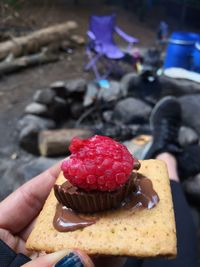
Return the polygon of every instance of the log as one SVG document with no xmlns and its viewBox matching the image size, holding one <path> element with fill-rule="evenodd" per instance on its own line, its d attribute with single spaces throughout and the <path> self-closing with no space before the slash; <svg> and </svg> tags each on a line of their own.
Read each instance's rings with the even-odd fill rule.
<svg viewBox="0 0 200 267">
<path fill-rule="evenodd" d="M 56 61 L 59 60 L 59 56 L 55 54 L 50 54 L 44 51 L 41 51 L 43 52 L 31 55 L 21 57 L 16 59 L 12 59 L 8 61 L 4 61 L 0 63 L 0 75 L 6 74 L 21 70 L 28 67 L 38 65 Z"/>
<path fill-rule="evenodd" d="M 51 26 L 51 27 L 46 28 L 33 32 L 26 36 L 13 38 L 14 39 L 1 43 L 0 44 L 0 60 L 1 60 L 7 57 L 10 53 L 14 55 L 16 57 L 25 54 L 33 53 L 39 51 L 41 47 L 48 46 L 46 45 L 58 42 L 61 42 L 67 38 L 69 37 L 69 35 L 70 31 L 76 29 L 77 27 L 77 23 L 73 21 L 68 21 L 68 22 Z"/>
<path fill-rule="evenodd" d="M 83 36 L 79 35 L 75 34 L 77 35 L 73 34 L 75 35 L 71 35 L 69 39 L 73 42 L 71 43 L 77 44 L 75 45 L 81 46 L 85 45 L 85 38 Z"/>
<path fill-rule="evenodd" d="M 91 131 L 87 129 L 58 129 L 56 130 L 45 130 L 40 132 L 38 141 L 39 143 L 38 145 L 40 153 L 43 156 L 60 156 L 65 155 L 68 151 L 68 147 L 73 137 L 87 138 L 95 134 Z"/>
</svg>

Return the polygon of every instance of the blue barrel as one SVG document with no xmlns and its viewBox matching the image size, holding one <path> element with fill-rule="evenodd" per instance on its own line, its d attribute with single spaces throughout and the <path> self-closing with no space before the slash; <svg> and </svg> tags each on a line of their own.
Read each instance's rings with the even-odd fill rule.
<svg viewBox="0 0 200 267">
<path fill-rule="evenodd" d="M 196 72 L 200 73 L 200 40 L 196 42 L 193 55 L 193 65 L 192 70 Z"/>
<path fill-rule="evenodd" d="M 192 59 L 194 48 L 195 42 L 198 40 L 199 36 L 198 34 L 190 32 L 174 32 L 170 37 L 166 53 L 165 63 L 164 64 L 164 68 L 177 67 L 181 68 L 188 69 L 188 70 L 192 68 Z"/>
</svg>

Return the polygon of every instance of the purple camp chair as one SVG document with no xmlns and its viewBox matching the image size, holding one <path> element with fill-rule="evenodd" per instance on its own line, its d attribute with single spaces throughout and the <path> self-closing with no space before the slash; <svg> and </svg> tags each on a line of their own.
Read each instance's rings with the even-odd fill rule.
<svg viewBox="0 0 200 267">
<path fill-rule="evenodd" d="M 131 49 L 134 43 L 138 43 L 138 39 L 134 38 L 135 37 L 130 36 L 124 32 L 118 27 L 116 25 L 116 14 L 106 16 L 90 16 L 89 29 L 87 33 L 89 41 L 86 47 L 86 53 L 89 59 L 89 63 L 85 64 L 85 70 L 87 71 L 91 69 L 94 71 L 96 79 L 98 80 L 107 78 L 111 72 L 114 67 L 116 70 L 117 62 L 123 59 L 127 54 L 121 50 L 116 44 L 113 37 L 114 33 L 116 33 L 123 39 L 128 42 L 128 49 Z M 105 66 L 105 74 L 101 76 L 98 70 L 97 64 L 99 60 L 104 60 Z M 106 63 L 105 61 L 106 58 Z"/>
</svg>

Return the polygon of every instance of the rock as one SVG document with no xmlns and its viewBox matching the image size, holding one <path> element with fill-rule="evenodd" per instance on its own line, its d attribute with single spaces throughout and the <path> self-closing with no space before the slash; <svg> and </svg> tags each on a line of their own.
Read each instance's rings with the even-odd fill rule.
<svg viewBox="0 0 200 267">
<path fill-rule="evenodd" d="M 183 182 L 183 188 L 189 199 L 192 203 L 197 205 L 199 208 L 200 198 L 200 174 L 199 174 L 195 176 L 191 178 L 190 178 Z"/>
<path fill-rule="evenodd" d="M 131 95 L 134 90 L 134 89 L 138 87 L 140 82 L 140 76 L 138 74 L 134 73 L 129 73 L 125 75 L 124 75 L 121 80 L 120 82 L 120 86 L 123 97 L 125 97 L 129 94 Z"/>
<path fill-rule="evenodd" d="M 133 137 L 140 135 L 144 135 L 143 134 L 147 135 L 151 135 L 152 133 L 149 123 L 144 123 L 142 124 L 130 124 L 126 127 L 130 127 L 129 128 Z"/>
<path fill-rule="evenodd" d="M 8 158 L 4 159 L 1 157 L 0 168 L 0 176 L 3 177 L 4 172 L 8 169 L 10 168 L 10 162 L 14 162 L 13 161 L 6 159 Z"/>
<path fill-rule="evenodd" d="M 136 87 L 133 93 L 134 97 L 138 98 L 153 106 L 157 103 L 161 96 L 161 89 L 162 91 L 161 85 L 157 76 L 155 73 L 148 70 L 143 70 L 142 74 L 140 76 L 140 84 L 139 82 L 137 89 Z"/>
<path fill-rule="evenodd" d="M 33 102 L 26 106 L 25 111 L 26 115 L 27 114 L 39 115 L 44 116 L 48 114 L 48 109 L 46 105 L 41 104 Z"/>
<path fill-rule="evenodd" d="M 140 128 L 139 126 L 138 130 L 136 134 L 138 135 L 142 134 L 151 135 L 152 131 L 148 120 L 148 123 L 140 124 Z"/>
<path fill-rule="evenodd" d="M 70 95 L 74 93 L 84 93 L 86 89 L 86 84 L 87 84 L 86 80 L 81 78 L 76 78 L 78 79 L 72 79 L 65 82 L 65 86 L 67 91 Z"/>
<path fill-rule="evenodd" d="M 130 139 L 132 136 L 131 131 L 129 127 L 126 126 L 128 125 L 121 124 L 116 126 L 119 128 L 119 134 L 117 136 L 118 140 L 122 141 Z"/>
<path fill-rule="evenodd" d="M 185 146 L 193 144 L 197 144 L 199 142 L 199 138 L 197 133 L 192 129 L 188 127 L 182 126 L 179 131 L 179 135 L 178 138 L 180 145 L 184 147 Z"/>
<path fill-rule="evenodd" d="M 138 130 L 139 130 L 141 125 L 139 124 L 129 124 L 128 126 L 131 132 L 132 136 L 136 136 L 138 132 Z"/>
<path fill-rule="evenodd" d="M 65 86 L 65 82 L 63 81 L 57 81 L 53 83 L 50 85 L 50 87 L 56 94 L 58 96 L 62 98 L 67 98 L 67 94 L 68 96 L 67 91 Z"/>
<path fill-rule="evenodd" d="M 87 85 L 87 87 L 84 97 L 83 106 L 86 107 L 90 106 L 91 105 L 96 101 L 98 92 L 99 90 L 97 84 L 93 82 L 89 82 Z"/>
<path fill-rule="evenodd" d="M 116 105 L 114 109 L 113 118 L 115 121 L 119 121 L 123 123 L 128 124 L 133 122 L 137 122 L 141 123 L 148 120 L 151 112 L 151 107 L 143 102 L 141 100 L 129 97 L 123 100 L 119 101 Z"/>
<path fill-rule="evenodd" d="M 100 130 L 100 135 L 103 135 L 108 136 L 112 138 L 117 138 L 120 134 L 120 127 L 117 126 L 110 123 L 105 123 L 101 129 Z"/>
<path fill-rule="evenodd" d="M 161 75 L 159 78 L 162 88 L 162 97 L 167 95 L 171 95 L 178 96 L 192 94 L 196 94 L 200 93 L 200 90 L 199 83 L 193 82 L 188 80 L 180 79 L 176 79 L 168 77 L 164 75 Z"/>
<path fill-rule="evenodd" d="M 126 74 L 122 79 L 120 83 L 121 85 L 121 91 L 123 96 L 130 96 L 144 100 L 151 105 L 153 105 L 160 99 L 161 91 L 161 86 L 159 80 L 155 74 L 147 70 L 146 71 L 144 70 L 140 75 L 133 73 Z"/>
<path fill-rule="evenodd" d="M 1 160 L 1 169 L 3 170 L 4 167 L 4 171 L 2 173 L 1 178 L 1 182 L 3 186 L 0 187 L 0 201 L 2 200 L 10 194 L 18 187 L 25 182 L 24 181 L 20 175 L 19 177 L 16 171 L 17 166 L 18 166 L 16 162 L 12 160 L 8 160 L 8 159 L 6 160 Z"/>
<path fill-rule="evenodd" d="M 39 157 L 37 158 L 36 158 L 27 163 L 26 163 L 19 167 L 17 171 L 20 175 L 22 178 L 23 176 L 24 181 L 27 181 L 41 173 L 49 168 L 61 160 L 59 158 L 55 159 L 52 159 L 43 157 Z"/>
<path fill-rule="evenodd" d="M 21 119 L 18 123 L 18 129 L 20 130 L 19 139 L 20 146 L 27 151 L 34 154 L 38 154 L 39 153 L 38 146 L 38 135 L 41 130 L 50 129 L 54 128 L 55 126 L 55 122 L 49 119 L 45 119 L 32 115 L 27 115 Z"/>
<path fill-rule="evenodd" d="M 38 146 L 38 135 L 41 129 L 35 124 L 29 124 L 20 131 L 19 138 L 19 143 L 22 148 L 27 151 L 34 154 L 38 154 L 39 153 Z"/>
<path fill-rule="evenodd" d="M 53 119 L 57 122 L 61 122 L 59 121 L 65 120 L 69 117 L 70 113 L 70 106 L 68 102 L 64 99 L 60 97 L 56 96 L 51 106 L 50 107 L 50 114 L 51 112 Z"/>
<path fill-rule="evenodd" d="M 42 130 L 43 129 L 50 129 L 55 128 L 55 122 L 53 120 L 45 118 L 43 118 L 33 115 L 25 115 L 25 116 L 21 118 L 18 122 L 18 123 L 17 127 L 19 131 L 20 130 L 25 127 L 31 124 L 33 124 L 37 126 Z"/>
<path fill-rule="evenodd" d="M 121 92 L 120 83 L 119 83 L 115 81 L 111 81 L 110 84 L 109 88 L 105 88 L 103 87 L 99 89 L 97 99 L 98 97 L 98 100 L 105 102 L 117 101 L 119 98 L 120 100 L 121 94 L 122 96 Z"/>
<path fill-rule="evenodd" d="M 84 110 L 84 109 L 81 102 L 74 102 L 73 104 L 72 102 L 70 109 L 71 107 L 71 116 L 73 119 L 77 119 L 83 114 Z"/>
<path fill-rule="evenodd" d="M 103 112 L 102 115 L 104 121 L 107 122 L 111 122 L 112 121 L 113 111 L 111 110 L 107 110 Z"/>
<path fill-rule="evenodd" d="M 115 138 L 121 141 L 123 141 L 131 138 L 131 130 L 126 125 L 120 124 L 117 125 L 113 123 L 104 123 L 97 125 L 95 129 L 96 134 L 108 136 L 112 138 Z"/>
<path fill-rule="evenodd" d="M 46 105 L 50 105 L 52 103 L 55 96 L 56 95 L 54 91 L 50 89 L 45 89 L 41 90 L 37 90 L 33 97 L 33 100 L 38 103 Z"/>
<path fill-rule="evenodd" d="M 182 116 L 183 124 L 192 128 L 200 135 L 200 119 L 199 121 L 200 115 L 200 94 L 194 94 L 196 95 L 191 95 L 183 96 L 179 98 L 179 102 L 180 102 L 182 110 Z"/>
<path fill-rule="evenodd" d="M 19 160 L 14 161 L 6 159 L 8 160 L 1 161 L 1 167 L 2 165 L 6 168 L 4 172 L 1 176 L 1 181 L 3 185 L 0 189 L 0 201 L 11 193 L 24 183 L 52 166 L 60 160 L 58 159 L 51 159 L 40 157 L 38 158 L 29 160 L 29 162 L 22 162 Z"/>
</svg>

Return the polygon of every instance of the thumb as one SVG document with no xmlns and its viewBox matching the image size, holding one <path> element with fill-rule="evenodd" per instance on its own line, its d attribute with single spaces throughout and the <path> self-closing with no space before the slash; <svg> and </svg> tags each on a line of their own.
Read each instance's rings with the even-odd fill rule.
<svg viewBox="0 0 200 267">
<path fill-rule="evenodd" d="M 94 267 L 94 265 L 89 256 L 84 253 L 81 251 L 73 251 L 69 253 L 69 251 L 60 251 L 58 252 L 57 252 L 45 255 L 31 261 L 21 266 L 22 267 L 39 267 L 37 266 L 44 267 Z"/>
</svg>

